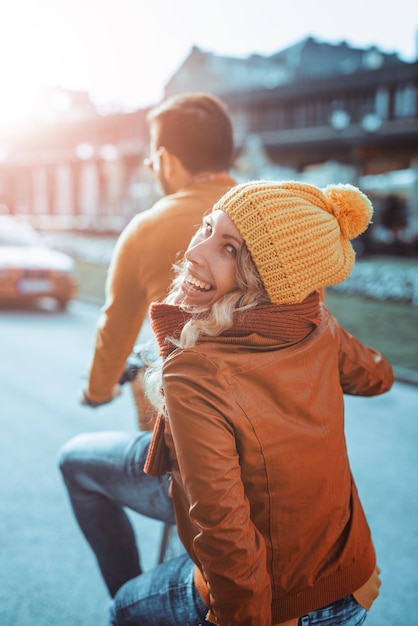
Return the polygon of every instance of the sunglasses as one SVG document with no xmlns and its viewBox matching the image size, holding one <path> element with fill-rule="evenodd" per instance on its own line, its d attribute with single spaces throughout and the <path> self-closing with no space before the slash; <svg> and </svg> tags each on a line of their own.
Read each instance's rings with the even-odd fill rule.
<svg viewBox="0 0 418 626">
<path fill-rule="evenodd" d="M 156 165 L 156 163 L 159 159 L 164 150 L 164 146 L 161 146 L 154 154 L 154 155 L 144 159 L 144 165 L 149 169 L 154 172 Z"/>
</svg>

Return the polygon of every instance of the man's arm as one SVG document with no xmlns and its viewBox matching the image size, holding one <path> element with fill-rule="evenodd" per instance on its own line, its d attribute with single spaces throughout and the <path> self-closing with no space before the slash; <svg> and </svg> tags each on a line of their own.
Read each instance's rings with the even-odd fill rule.
<svg viewBox="0 0 418 626">
<path fill-rule="evenodd" d="M 106 300 L 98 323 L 95 347 L 85 393 L 84 403 L 93 406 L 111 401 L 114 396 L 114 389 L 124 369 L 126 361 L 132 350 L 147 312 L 148 304 L 146 287 L 141 280 L 141 262 L 144 258 L 144 250 L 141 219 L 137 216 L 128 225 L 118 239 L 109 268 L 106 284 Z"/>
</svg>

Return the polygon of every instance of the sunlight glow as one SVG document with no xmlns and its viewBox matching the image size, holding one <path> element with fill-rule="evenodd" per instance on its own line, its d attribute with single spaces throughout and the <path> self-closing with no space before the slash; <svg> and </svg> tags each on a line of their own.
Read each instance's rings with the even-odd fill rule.
<svg viewBox="0 0 418 626">
<path fill-rule="evenodd" d="M 346 41 L 355 46 L 380 45 L 384 51 L 398 52 L 407 60 L 417 59 L 417 43 L 416 0 L 398 0 L 392 11 L 382 12 L 380 0 L 353 0 L 342 20 L 339 5 L 329 0 L 321 0 L 319 11 L 317 4 L 306 0 L 286 6 L 285 16 L 280 3 L 269 0 L 249 1 L 243 4 L 241 0 L 212 0 L 211 9 L 202 20 L 200 3 L 189 0 L 155 0 L 151 4 L 132 0 L 36 0 L 0 0 L 0 75 L 2 90 L 0 101 L 0 132 L 13 132 L 35 120 L 47 121 L 66 110 L 64 89 L 88 92 L 91 101 L 103 111 L 130 110 L 155 103 L 162 97 L 166 83 L 182 64 L 194 45 L 215 55 L 244 56 L 255 53 L 268 55 L 293 45 L 307 36 L 331 43 Z M 45 104 L 45 89 L 51 95 L 53 89 L 62 90 L 50 103 L 51 112 Z M 302 4 L 304 20 L 299 19 Z M 393 28 L 395 11 L 398 18 Z"/>
<path fill-rule="evenodd" d="M 37 113 L 37 109 L 43 86 L 47 84 L 50 71 L 55 62 L 54 56 L 46 38 L 38 31 L 25 23 L 14 20 L 3 19 L 0 24 L 0 58 L 4 60 L 1 65 L 2 93 L 0 101 L 0 131 L 13 131 L 31 121 Z"/>
</svg>

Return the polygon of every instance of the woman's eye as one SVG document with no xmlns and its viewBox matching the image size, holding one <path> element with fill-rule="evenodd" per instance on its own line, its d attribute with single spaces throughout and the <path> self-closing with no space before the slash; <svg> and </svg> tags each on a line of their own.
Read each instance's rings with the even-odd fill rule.
<svg viewBox="0 0 418 626">
<path fill-rule="evenodd" d="M 208 222 L 204 222 L 202 226 L 202 231 L 205 236 L 210 236 L 212 233 L 212 224 Z"/>
<path fill-rule="evenodd" d="M 236 256 L 237 252 L 236 248 L 232 245 L 230 244 L 225 245 L 227 252 L 233 256 Z"/>
</svg>

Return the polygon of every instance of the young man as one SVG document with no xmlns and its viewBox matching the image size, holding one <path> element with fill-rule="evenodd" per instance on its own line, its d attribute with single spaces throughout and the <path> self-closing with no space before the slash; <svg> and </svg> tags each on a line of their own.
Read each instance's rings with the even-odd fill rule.
<svg viewBox="0 0 418 626">
<path fill-rule="evenodd" d="M 202 216 L 235 182 L 227 173 L 232 163 L 234 149 L 232 125 L 225 107 L 219 100 L 208 94 L 198 93 L 173 96 L 149 112 L 148 121 L 150 128 L 150 158 L 146 160 L 165 196 L 150 209 L 137 215 L 123 231 L 117 243 L 108 273 L 105 305 L 98 326 L 96 345 L 83 402 L 93 407 L 111 400 L 114 386 L 122 374 L 127 358 L 131 352 L 152 301 L 159 301 L 164 297 L 172 277 L 171 268 L 179 253 L 184 252 Z"/>
<path fill-rule="evenodd" d="M 116 394 L 117 385 L 152 301 L 159 301 L 165 296 L 172 277 L 171 268 L 179 253 L 184 252 L 203 215 L 235 182 L 228 174 L 234 151 L 232 124 L 223 102 L 208 94 L 195 93 L 173 96 L 149 112 L 148 119 L 150 130 L 150 157 L 147 162 L 165 195 L 149 210 L 137 215 L 123 231 L 117 243 L 109 269 L 106 290 L 106 301 L 98 324 L 96 344 L 82 403 L 93 408 L 111 401 Z M 59 464 L 79 526 L 94 552 L 109 592 L 113 596 L 121 585 L 141 572 L 140 560 L 131 523 L 123 510 L 127 507 L 149 517 L 173 524 L 175 520 L 168 492 L 168 477 L 148 477 L 143 470 L 151 436 L 151 432 L 140 432 L 135 436 L 120 432 L 103 432 L 79 435 L 63 446 L 59 455 Z"/>
</svg>

